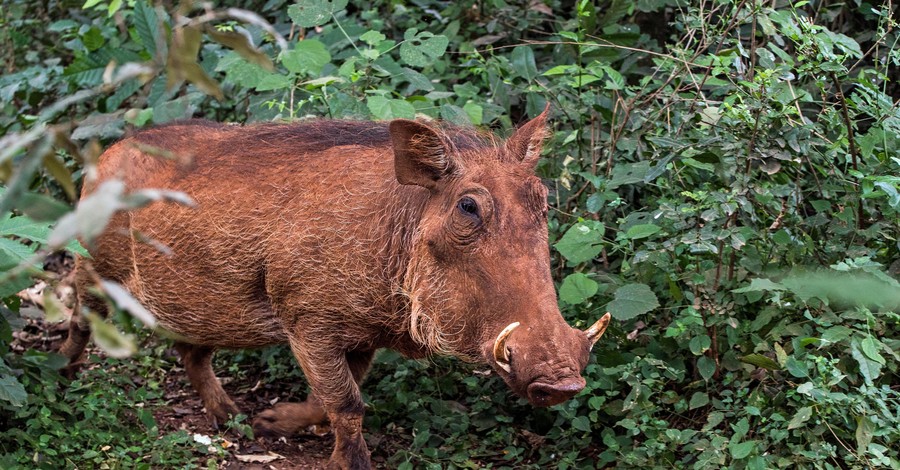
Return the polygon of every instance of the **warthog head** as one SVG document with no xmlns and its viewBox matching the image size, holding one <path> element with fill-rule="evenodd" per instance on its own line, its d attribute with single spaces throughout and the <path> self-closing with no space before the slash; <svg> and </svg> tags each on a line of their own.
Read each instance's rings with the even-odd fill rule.
<svg viewBox="0 0 900 470">
<path fill-rule="evenodd" d="M 411 259 L 404 278 L 404 290 L 409 297 L 411 309 L 409 329 L 413 339 L 429 349 L 491 364 L 515 392 L 537 406 L 549 406 L 565 401 L 582 390 L 586 383 L 580 374 L 588 361 L 590 349 L 603 333 L 610 319 L 608 314 L 585 331 L 569 327 L 560 314 L 551 273 L 548 243 L 547 189 L 533 173 L 546 132 L 546 111 L 520 128 L 506 142 L 496 143 L 488 136 L 480 145 L 462 145 L 444 130 L 415 121 L 397 120 L 390 124 L 397 180 L 402 184 L 422 186 L 430 191 L 417 232 L 413 235 Z"/>
</svg>

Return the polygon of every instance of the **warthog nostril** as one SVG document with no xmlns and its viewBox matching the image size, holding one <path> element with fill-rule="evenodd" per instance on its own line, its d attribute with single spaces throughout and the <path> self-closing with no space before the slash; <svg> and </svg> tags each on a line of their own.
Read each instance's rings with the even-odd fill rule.
<svg viewBox="0 0 900 470">
<path fill-rule="evenodd" d="M 585 385 L 585 380 L 581 377 L 577 377 L 563 380 L 555 383 L 533 382 L 527 388 L 527 395 L 530 402 L 536 406 L 551 406 L 566 401 L 581 391 Z"/>
</svg>

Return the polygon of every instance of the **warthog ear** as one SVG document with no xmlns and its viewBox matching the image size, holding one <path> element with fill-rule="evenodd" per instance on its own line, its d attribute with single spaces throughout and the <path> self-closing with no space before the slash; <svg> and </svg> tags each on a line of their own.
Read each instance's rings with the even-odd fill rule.
<svg viewBox="0 0 900 470">
<path fill-rule="evenodd" d="M 543 142 L 549 133 L 546 124 L 546 122 L 550 107 L 549 102 L 542 113 L 519 128 L 515 132 L 506 142 L 506 149 L 509 155 L 520 160 L 526 165 L 532 168 L 536 165 L 540 157 Z"/>
<path fill-rule="evenodd" d="M 397 119 L 390 122 L 389 129 L 395 157 L 395 172 L 398 183 L 406 185 L 417 185 L 433 189 L 442 178 L 454 171 L 454 167 L 447 144 L 438 132 L 427 125 L 414 121 L 402 119 Z"/>
</svg>

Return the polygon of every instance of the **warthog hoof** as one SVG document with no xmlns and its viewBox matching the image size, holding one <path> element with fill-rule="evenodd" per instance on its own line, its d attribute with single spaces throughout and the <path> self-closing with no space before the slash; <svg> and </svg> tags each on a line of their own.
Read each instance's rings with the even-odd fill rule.
<svg viewBox="0 0 900 470">
<path fill-rule="evenodd" d="M 273 437 L 290 436 L 310 426 L 323 424 L 327 420 L 325 411 L 317 401 L 308 400 L 300 403 L 279 403 L 272 408 L 264 411 L 257 415 L 253 422 L 253 431 L 256 436 Z"/>
</svg>

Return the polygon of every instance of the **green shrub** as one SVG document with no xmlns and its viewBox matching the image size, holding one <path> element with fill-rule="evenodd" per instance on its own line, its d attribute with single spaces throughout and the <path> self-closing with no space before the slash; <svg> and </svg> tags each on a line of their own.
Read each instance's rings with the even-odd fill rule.
<svg viewBox="0 0 900 470">
<path fill-rule="evenodd" d="M 0 174 L 6 189 L 0 204 L 7 223 L 41 222 L 42 238 L 8 230 L 1 233 L 0 266 L 16 275 L 3 278 L 4 314 L 0 329 L 0 418 L 19 427 L 0 433 L 3 465 L 25 465 L 39 453 L 42 464 L 117 462 L 127 466 L 143 461 L 120 449 L 99 457 L 93 436 L 128 435 L 145 451 L 161 444 L 148 425 L 124 428 L 85 419 L 86 413 L 108 418 L 135 402 L 159 397 L 110 373 L 124 394 L 92 409 L 104 390 L 61 385 L 54 355 L 11 352 L 12 331 L 22 328 L 15 292 L 41 271 L 32 252 L 63 246 L 77 231 L 59 229 L 53 245 L 48 238 L 104 144 L 130 129 L 191 116 L 238 122 L 307 117 L 385 119 L 423 116 L 505 130 L 551 105 L 554 131 L 538 169 L 551 191 L 551 238 L 562 311 L 573 326 L 584 327 L 608 309 L 617 320 L 593 353 L 586 390 L 571 402 L 538 411 L 510 395 L 500 381 L 458 361 L 411 362 L 383 353 L 364 388 L 370 404 L 366 425 L 409 444 L 400 448 L 372 446 L 391 468 L 586 467 L 898 467 L 898 345 L 900 198 L 900 136 L 898 24 L 891 3 L 608 1 L 470 1 L 360 2 L 313 0 L 221 3 L 216 10 L 154 8 L 147 0 L 89 2 L 80 9 L 65 2 L 6 2 L 1 8 L 5 72 L 0 78 Z M 276 376 L 302 384 L 287 353 L 229 355 L 229 374 L 266 363 Z M 108 212 L 132 206 L 113 191 L 101 204 Z M 178 449 L 167 465 L 191 454 L 185 436 L 171 435 Z M 75 438 L 60 432 L 78 428 Z"/>
</svg>

